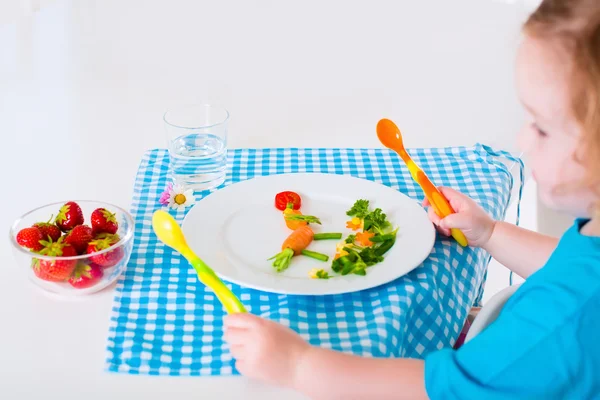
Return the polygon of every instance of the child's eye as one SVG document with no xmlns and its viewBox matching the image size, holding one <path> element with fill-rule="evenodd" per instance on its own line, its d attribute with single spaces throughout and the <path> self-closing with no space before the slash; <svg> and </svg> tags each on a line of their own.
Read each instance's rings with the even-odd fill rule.
<svg viewBox="0 0 600 400">
<path fill-rule="evenodd" d="M 539 136 L 543 138 L 548 136 L 548 134 L 539 127 L 536 123 L 532 123 L 532 127 L 536 132 Z"/>
</svg>

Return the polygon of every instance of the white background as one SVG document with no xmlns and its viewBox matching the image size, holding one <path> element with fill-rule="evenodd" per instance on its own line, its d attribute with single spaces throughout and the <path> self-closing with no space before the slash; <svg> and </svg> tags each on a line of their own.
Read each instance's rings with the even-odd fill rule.
<svg viewBox="0 0 600 400">
<path fill-rule="evenodd" d="M 164 146 L 163 112 L 174 105 L 207 100 L 231 110 L 230 147 L 299 146 L 348 147 L 379 147 L 373 127 L 381 117 L 392 118 L 402 127 L 407 147 L 465 145 L 482 142 L 513 151 L 514 136 L 523 121 L 513 86 L 513 60 L 520 26 L 529 8 L 520 1 L 444 0 L 351 2 L 347 1 L 116 1 L 56 1 L 0 3 L 0 152 L 0 226 L 7 230 L 14 219 L 31 208 L 53 201 L 83 198 L 104 200 L 129 208 L 134 176 L 144 150 Z M 112 294 L 110 290 L 80 301 L 62 301 L 43 295 L 26 282 L 13 261 L 8 240 L 1 240 L 0 295 L 0 398 L 21 398 L 28 394 L 52 398 L 73 399 L 85 394 L 88 399 L 124 398 L 134 394 L 148 398 L 217 398 L 217 390 L 224 390 L 219 398 L 281 398 L 284 393 L 237 378 L 169 379 L 111 375 L 103 372 L 104 352 Z M 529 184 L 523 206 L 524 224 L 535 229 L 537 210 L 534 188 Z M 507 271 L 496 264 L 491 268 L 486 298 L 507 284 Z"/>
</svg>

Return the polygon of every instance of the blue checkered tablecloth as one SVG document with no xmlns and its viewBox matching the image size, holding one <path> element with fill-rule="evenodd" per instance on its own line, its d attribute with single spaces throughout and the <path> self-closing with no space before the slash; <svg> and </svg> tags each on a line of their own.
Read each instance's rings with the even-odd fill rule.
<svg viewBox="0 0 600 400">
<path fill-rule="evenodd" d="M 459 335 L 468 311 L 481 293 L 490 256 L 481 249 L 462 248 L 451 239 L 438 238 L 430 257 L 413 272 L 386 285 L 351 294 L 322 296 L 290 296 L 266 293 L 234 285 L 229 285 L 251 312 L 280 322 L 292 328 L 313 344 L 355 354 L 382 357 L 423 357 L 429 352 L 453 345 Z M 151 228 L 151 214 L 160 207 L 159 196 L 167 184 L 169 158 L 166 150 L 151 150 L 144 155 L 135 182 L 132 212 L 135 219 L 135 236 L 134 249 L 127 269 L 118 282 L 110 321 L 106 367 L 109 371 L 135 374 L 186 375 L 221 375 L 236 374 L 233 360 L 222 338 L 223 309 L 211 291 L 198 283 L 194 270 L 176 253 L 158 242 Z M 420 200 L 422 193 L 396 155 L 384 149 L 237 149 L 228 151 L 227 185 L 262 175 L 299 172 L 315 172 L 352 175 L 384 184 Z M 496 152 L 482 145 L 463 147 L 410 150 L 411 155 L 436 184 L 453 187 L 471 196 L 496 219 L 503 219 L 512 193 L 521 193 L 513 184 L 513 172 L 520 171 L 522 187 L 522 163 L 508 154 Z M 185 212 L 171 212 L 181 223 Z"/>
</svg>

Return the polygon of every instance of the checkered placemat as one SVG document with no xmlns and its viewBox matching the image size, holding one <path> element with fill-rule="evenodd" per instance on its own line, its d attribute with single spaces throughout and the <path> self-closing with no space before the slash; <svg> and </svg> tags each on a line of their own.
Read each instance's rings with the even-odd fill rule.
<svg viewBox="0 0 600 400">
<path fill-rule="evenodd" d="M 158 200 L 167 183 L 169 158 L 166 150 L 153 150 L 146 153 L 140 165 L 135 184 L 132 210 L 136 229 L 133 253 L 127 269 L 117 284 L 109 329 L 107 367 L 109 371 L 137 374 L 190 375 L 235 375 L 234 362 L 222 338 L 222 319 L 224 311 L 210 290 L 199 283 L 194 271 L 181 256 L 158 242 L 151 228 L 151 214 L 160 207 Z M 459 335 L 469 309 L 479 296 L 490 256 L 481 249 L 462 248 L 451 239 L 438 238 L 430 257 L 413 272 L 386 285 L 351 294 L 323 296 L 290 296 L 266 293 L 233 285 L 229 285 L 250 311 L 289 326 L 315 345 L 357 354 L 384 357 L 423 357 L 430 351 L 453 345 Z M 352 175 L 381 183 L 420 200 L 422 194 L 396 155 L 384 149 L 238 149 L 228 151 L 227 185 L 261 175 L 300 172 L 316 172 Z M 482 146 L 411 150 L 411 155 L 436 184 L 453 187 L 471 196 L 497 219 L 503 219 L 513 190 L 513 177 L 509 167 L 511 163 L 522 173 L 522 162 L 508 154 L 496 152 Z M 172 212 L 178 221 L 183 221 L 184 211 Z"/>
</svg>

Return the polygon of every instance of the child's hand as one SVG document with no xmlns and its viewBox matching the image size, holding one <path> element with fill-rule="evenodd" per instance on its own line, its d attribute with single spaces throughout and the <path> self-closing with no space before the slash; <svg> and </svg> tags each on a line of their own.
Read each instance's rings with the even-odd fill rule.
<svg viewBox="0 0 600 400">
<path fill-rule="evenodd" d="M 438 189 L 445 196 L 456 213 L 448 216 L 442 220 L 434 211 L 432 206 L 428 209 L 428 215 L 431 221 L 435 224 L 438 231 L 443 235 L 450 236 L 450 229 L 455 228 L 460 229 L 467 238 L 469 245 L 476 247 L 483 247 L 487 243 L 491 236 L 496 222 L 473 200 L 467 196 L 449 188 L 442 187 Z M 426 198 L 423 202 L 423 206 L 431 206 Z"/>
<path fill-rule="evenodd" d="M 225 330 L 224 339 L 229 343 L 231 352 L 236 361 L 236 367 L 241 374 L 252 378 L 283 386 L 293 386 L 296 369 L 300 360 L 310 347 L 298 334 L 284 326 L 248 313 L 229 314 L 225 319 Z"/>
</svg>

